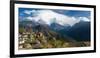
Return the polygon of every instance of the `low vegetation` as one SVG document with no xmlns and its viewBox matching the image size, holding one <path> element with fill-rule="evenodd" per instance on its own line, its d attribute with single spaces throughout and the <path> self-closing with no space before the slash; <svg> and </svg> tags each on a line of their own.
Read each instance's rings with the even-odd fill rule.
<svg viewBox="0 0 100 58">
<path fill-rule="evenodd" d="M 70 42 L 69 41 L 62 39 L 64 38 L 60 38 L 58 39 L 57 37 L 51 36 L 47 36 L 42 32 L 37 31 L 39 32 L 33 32 L 32 29 L 30 29 L 27 31 L 26 32 L 25 28 L 19 28 L 19 47 L 17 48 L 22 49 L 39 49 L 52 48 L 65 48 L 69 47 L 67 48 L 72 47 L 79 47 L 90 46 L 90 43 L 89 45 L 90 42 L 74 42 L 76 43 Z M 53 33 L 53 32 L 52 31 L 52 33 Z M 50 35 L 50 34 L 49 33 L 49 35 Z"/>
</svg>

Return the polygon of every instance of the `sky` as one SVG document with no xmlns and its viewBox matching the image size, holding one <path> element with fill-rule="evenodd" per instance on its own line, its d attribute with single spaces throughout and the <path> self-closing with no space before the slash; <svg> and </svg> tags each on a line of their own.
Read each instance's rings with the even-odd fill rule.
<svg viewBox="0 0 100 58">
<path fill-rule="evenodd" d="M 81 16 L 89 18 L 90 14 L 90 11 L 83 11 L 79 10 L 81 11 L 77 10 L 63 10 L 55 9 L 57 10 L 53 9 L 48 9 L 54 11 L 58 13 L 70 16 L 79 17 L 83 17 Z M 47 9 L 40 9 L 28 8 L 19 8 L 19 15 L 22 16 L 29 16 L 23 12 L 26 10 L 30 11 L 33 10 L 49 10 Z M 28 15 L 31 16 L 33 14 Z M 22 14 L 24 15 L 21 15 Z"/>
<path fill-rule="evenodd" d="M 90 13 L 92 12 L 88 11 L 84 10 L 86 11 L 83 10 L 68 10 L 54 9 L 42 9 L 28 8 L 19 8 L 19 20 L 23 20 L 27 19 L 37 21 L 41 20 L 40 19 L 49 25 L 53 22 L 56 22 L 60 24 L 61 25 L 65 25 L 70 24 L 68 25 L 72 26 L 77 23 L 81 21 L 85 21 L 89 22 L 90 20 Z"/>
</svg>

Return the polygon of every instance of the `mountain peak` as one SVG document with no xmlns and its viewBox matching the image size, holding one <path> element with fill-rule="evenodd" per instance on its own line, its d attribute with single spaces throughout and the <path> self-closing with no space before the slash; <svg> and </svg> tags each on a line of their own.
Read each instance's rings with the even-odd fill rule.
<svg viewBox="0 0 100 58">
<path fill-rule="evenodd" d="M 52 10 L 36 10 L 35 13 L 32 14 L 36 14 L 34 17 L 34 15 L 30 17 L 31 16 L 27 17 L 27 19 L 38 22 L 38 23 L 50 25 L 53 23 L 56 23 L 61 25 L 64 26 L 68 25 L 71 26 L 75 25 L 75 24 L 80 22 L 81 21 L 87 22 L 91 21 L 87 18 L 85 17 L 81 17 L 75 18 L 77 17 L 72 17 L 62 14 L 56 12 Z"/>
</svg>

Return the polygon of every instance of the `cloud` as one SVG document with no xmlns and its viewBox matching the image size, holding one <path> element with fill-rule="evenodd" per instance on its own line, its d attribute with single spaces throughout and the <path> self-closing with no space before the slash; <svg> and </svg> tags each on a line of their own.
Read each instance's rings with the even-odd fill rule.
<svg viewBox="0 0 100 58">
<path fill-rule="evenodd" d="M 51 10 L 34 10 L 30 11 L 26 10 L 25 13 L 30 14 L 32 13 L 33 15 L 32 17 L 28 16 L 30 17 L 27 17 L 27 19 L 36 21 L 37 22 L 41 20 L 45 22 L 45 23 L 49 25 L 53 22 L 55 22 L 59 24 L 64 26 L 67 25 L 73 26 L 75 24 L 80 22 L 81 21 L 89 21 L 87 22 L 91 21 L 87 18 L 85 17 L 77 17 L 79 18 L 74 17 L 70 17 L 66 15 L 60 14 Z M 36 15 L 34 15 L 34 14 L 35 14 Z"/>
<path fill-rule="evenodd" d="M 79 17 L 79 20 L 85 21 L 89 22 L 90 20 L 86 17 Z"/>
<path fill-rule="evenodd" d="M 25 10 L 24 13 L 27 14 L 31 14 L 31 11 Z"/>
<path fill-rule="evenodd" d="M 30 15 L 28 14 L 34 13 L 37 11 L 35 10 L 25 10 L 24 13 Z"/>
</svg>

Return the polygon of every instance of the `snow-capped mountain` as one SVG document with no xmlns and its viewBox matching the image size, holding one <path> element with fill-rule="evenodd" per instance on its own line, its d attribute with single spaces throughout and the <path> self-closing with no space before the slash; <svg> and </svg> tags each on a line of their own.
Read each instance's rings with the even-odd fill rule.
<svg viewBox="0 0 100 58">
<path fill-rule="evenodd" d="M 77 19 L 76 17 L 72 17 L 55 12 L 51 10 L 36 10 L 34 11 L 32 10 L 32 11 L 29 11 L 29 13 L 28 13 L 28 11 L 27 12 L 25 12 L 26 14 L 30 14 L 30 12 L 33 14 L 33 16 L 28 16 L 28 17 L 26 17 L 24 19 L 31 20 L 31 21 L 34 21 L 43 24 L 51 25 L 52 23 L 56 23 L 62 26 L 66 26 L 67 25 L 67 26 L 69 25 L 69 26 L 72 26 L 75 25 L 76 23 L 79 23 L 80 21 L 89 22 L 91 20 L 86 17 L 78 17 Z M 34 15 L 35 14 L 35 15 Z"/>
<path fill-rule="evenodd" d="M 89 19 L 86 17 L 72 17 L 62 14 L 56 12 L 51 10 L 36 10 L 34 11 L 29 11 L 30 12 L 29 13 L 28 12 L 28 10 L 26 13 L 25 11 L 26 14 L 31 14 L 30 13 L 31 12 L 33 15 L 32 16 L 28 16 L 23 18 L 24 17 L 18 17 L 22 20 L 19 20 L 19 27 L 25 27 L 27 30 L 29 26 L 30 27 L 34 30 L 32 31 L 39 31 L 44 33 L 46 35 L 47 34 L 49 35 L 48 36 L 52 37 L 50 36 L 53 35 L 54 36 L 58 36 L 57 33 L 65 37 L 65 36 L 68 37 L 68 36 L 74 38 L 76 40 L 81 40 L 79 41 L 84 40 L 89 40 L 90 38 L 90 19 Z"/>
</svg>

